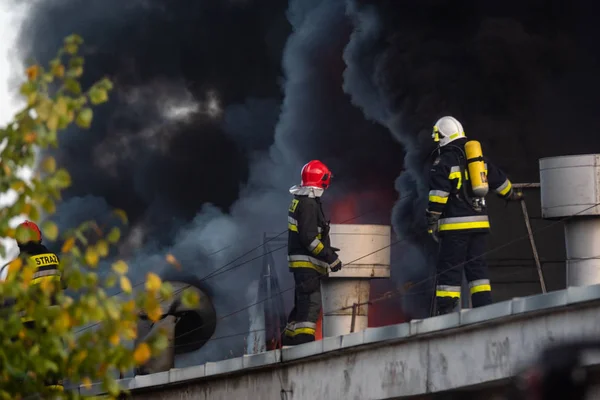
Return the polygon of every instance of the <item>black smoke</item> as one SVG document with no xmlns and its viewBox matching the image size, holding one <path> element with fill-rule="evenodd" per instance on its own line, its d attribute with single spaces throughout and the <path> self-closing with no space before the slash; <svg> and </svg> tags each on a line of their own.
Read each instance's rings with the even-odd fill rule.
<svg viewBox="0 0 600 400">
<path fill-rule="evenodd" d="M 36 60 L 48 61 L 65 36 L 75 31 L 85 39 L 86 83 L 107 75 L 116 85 L 111 101 L 97 110 L 91 131 L 69 131 L 61 135 L 57 159 L 72 172 L 73 182 L 58 210 L 58 221 L 63 229 L 91 217 L 109 222 L 108 209 L 123 208 L 130 217 L 131 227 L 119 252 L 131 262 L 134 283 L 140 282 L 149 269 L 173 277 L 173 269 L 165 264 L 165 253 L 173 253 L 183 266 L 185 274 L 202 280 L 213 272 L 219 274 L 202 282 L 210 288 L 220 318 L 215 337 L 246 331 L 248 326 L 247 306 L 254 300 L 262 259 L 235 267 L 263 252 L 259 247 L 264 232 L 279 233 L 285 230 L 289 187 L 299 182 L 299 168 L 310 159 L 319 158 L 328 163 L 335 173 L 335 183 L 329 201 L 351 192 L 390 187 L 401 166 L 401 151 L 384 128 L 366 120 L 342 89 L 345 66 L 342 55 L 353 27 L 345 15 L 345 1 L 292 1 L 289 5 L 281 1 L 144 1 L 66 0 L 36 4 L 22 29 L 22 44 Z M 211 342 L 196 354 L 179 357 L 180 365 L 238 355 L 243 348 L 243 336 Z M 283 289 L 292 285 L 285 263 L 285 251 L 276 252 Z M 386 216 L 389 210 L 369 210 Z"/>
<path fill-rule="evenodd" d="M 480 140 L 486 153 L 509 174 L 514 182 L 538 182 L 538 159 L 542 157 L 590 152 L 590 146 L 599 145 L 599 136 L 591 134 L 584 126 L 596 126 L 599 118 L 590 106 L 599 104 L 591 95 L 598 87 L 598 53 L 594 49 L 593 38 L 598 38 L 598 30 L 592 23 L 593 8 L 582 1 L 512 1 L 497 3 L 466 0 L 384 1 L 348 0 L 348 13 L 354 24 L 354 32 L 344 54 L 348 67 L 345 76 L 345 89 L 367 117 L 387 127 L 406 149 L 405 170 L 395 183 L 401 197 L 394 209 L 393 223 L 400 238 L 411 244 L 406 250 L 405 265 L 409 270 L 404 279 L 425 278 L 430 271 L 434 250 L 420 232 L 424 232 L 424 211 L 427 201 L 427 167 L 431 150 L 430 131 L 435 120 L 444 115 L 452 115 L 461 120 L 468 136 Z M 421 307 L 420 313 L 428 312 L 428 307 Z"/>
<path fill-rule="evenodd" d="M 73 174 L 74 182 L 58 212 L 69 222 L 88 214 L 81 209 L 124 208 L 133 222 L 121 252 L 132 261 L 138 279 L 148 270 L 164 271 L 164 254 L 171 251 L 182 263 L 186 273 L 201 279 L 230 262 L 225 269 L 262 254 L 261 248 L 232 263 L 234 259 L 261 243 L 263 232 L 284 232 L 289 187 L 298 182 L 298 170 L 307 161 L 318 157 L 330 165 L 336 178 L 327 198 L 332 203 L 356 192 L 386 190 L 396 183 L 400 198 L 392 217 L 397 234 L 403 240 L 401 259 L 392 275 L 400 281 L 427 276 L 432 251 L 422 234 L 431 125 L 440 115 L 451 114 L 462 120 L 468 134 L 482 141 L 485 151 L 517 181 L 537 180 L 538 157 L 586 151 L 599 140 L 588 132 L 598 119 L 592 95 L 600 85 L 594 74 L 599 63 L 590 36 L 596 29 L 592 16 L 577 2 L 510 1 L 494 6 L 472 1 L 370 1 L 318 0 L 176 1 L 63 0 L 35 5 L 22 32 L 22 44 L 39 60 L 49 60 L 65 35 L 76 32 L 84 36 L 88 83 L 106 74 L 114 80 L 117 88 L 110 103 L 98 110 L 90 132 L 66 132 L 62 137 L 58 158 Z M 207 280 L 220 320 L 216 336 L 248 330 L 247 312 L 226 316 L 254 301 L 261 258 Z M 244 348 L 240 337 L 212 342 L 182 364 L 222 358 Z M 283 289 L 291 285 L 283 251 L 275 254 Z"/>
</svg>

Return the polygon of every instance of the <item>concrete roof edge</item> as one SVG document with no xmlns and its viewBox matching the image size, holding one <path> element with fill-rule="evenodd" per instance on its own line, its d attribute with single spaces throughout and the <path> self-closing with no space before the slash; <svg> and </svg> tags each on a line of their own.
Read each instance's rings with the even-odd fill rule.
<svg viewBox="0 0 600 400">
<path fill-rule="evenodd" d="M 561 309 L 582 306 L 586 303 L 596 303 L 600 301 L 600 285 L 582 287 L 571 287 L 558 291 L 509 300 L 476 309 L 465 310 L 461 312 L 398 324 L 375 328 L 369 328 L 363 331 L 341 336 L 325 338 L 322 340 L 298 346 L 214 362 L 147 375 L 138 376 L 119 380 L 120 386 L 125 390 L 147 390 L 153 387 L 172 386 L 213 377 L 217 377 L 264 368 L 272 368 L 279 363 L 299 362 L 308 358 L 332 356 L 336 353 L 351 348 L 357 350 L 376 345 L 445 334 L 450 330 L 470 327 L 485 326 L 492 323 L 498 323 L 534 313 L 548 313 Z M 80 385 L 79 393 L 87 395 L 99 395 L 105 393 L 100 382 L 87 389 Z"/>
</svg>

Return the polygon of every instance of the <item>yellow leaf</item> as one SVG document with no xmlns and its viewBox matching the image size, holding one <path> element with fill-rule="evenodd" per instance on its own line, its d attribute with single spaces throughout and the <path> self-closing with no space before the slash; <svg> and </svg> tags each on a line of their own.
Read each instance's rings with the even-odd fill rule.
<svg viewBox="0 0 600 400">
<path fill-rule="evenodd" d="M 68 238 L 64 243 L 61 249 L 62 254 L 63 253 L 66 253 L 70 251 L 73 247 L 75 243 L 75 239 L 73 238 Z"/>
<path fill-rule="evenodd" d="M 41 165 L 44 171 L 50 173 L 54 173 L 56 169 L 56 162 L 55 158 L 50 156 L 44 159 Z"/>
<path fill-rule="evenodd" d="M 32 208 L 31 204 L 28 203 L 23 206 L 23 211 L 22 209 L 21 213 L 27 216 L 29 216 L 31 212 Z"/>
<path fill-rule="evenodd" d="M 126 302 L 125 302 L 122 307 L 123 307 L 123 312 L 128 313 L 130 313 L 134 311 L 136 307 L 135 301 L 134 300 L 130 300 Z"/>
<path fill-rule="evenodd" d="M 143 342 L 145 343 L 140 343 L 135 350 L 133 356 L 135 361 L 137 365 L 141 365 L 145 363 L 149 360 L 151 356 L 151 352 L 150 348 L 147 343 Z"/>
<path fill-rule="evenodd" d="M 156 322 L 160 320 L 162 316 L 163 312 L 161 306 L 157 303 L 152 306 L 154 307 L 145 310 L 148 317 L 152 322 Z"/>
<path fill-rule="evenodd" d="M 81 382 L 84 387 L 89 390 L 92 386 L 92 382 L 90 378 L 89 377 L 85 377 L 83 378 L 82 378 Z"/>
<path fill-rule="evenodd" d="M 35 142 L 37 138 L 37 134 L 34 132 L 29 132 L 24 135 L 24 141 L 29 144 L 33 143 Z"/>
<path fill-rule="evenodd" d="M 153 272 L 148 272 L 145 286 L 148 291 L 155 292 L 159 290 L 162 283 L 161 278 Z"/>
<path fill-rule="evenodd" d="M 60 78 L 64 77 L 65 69 L 64 65 L 60 64 L 56 64 L 58 65 L 53 66 L 51 70 L 52 74 L 57 77 Z"/>
<path fill-rule="evenodd" d="M 58 228 L 56 224 L 50 221 L 45 221 L 42 225 L 41 227 L 44 237 L 51 241 L 55 241 L 57 239 L 59 232 Z"/>
<path fill-rule="evenodd" d="M 105 257 L 107 256 L 109 252 L 109 248 L 108 243 L 104 240 L 99 240 L 96 244 L 96 250 L 101 257 Z"/>
<path fill-rule="evenodd" d="M 18 257 L 9 263 L 7 280 L 16 278 L 17 276 L 15 273 L 20 270 L 23 264 L 22 258 Z"/>
<path fill-rule="evenodd" d="M 169 252 L 166 257 L 166 261 L 170 264 L 174 266 L 177 270 L 181 270 L 181 265 L 177 259 L 171 254 Z"/>
<path fill-rule="evenodd" d="M 98 266 L 97 265 L 99 261 L 99 256 L 98 254 L 93 247 L 89 246 L 86 250 L 85 255 L 85 260 L 88 265 L 92 267 Z"/>
<path fill-rule="evenodd" d="M 109 339 L 110 343 L 114 346 L 115 346 L 119 345 L 120 341 L 120 339 L 119 335 L 115 333 L 116 334 L 111 335 Z"/>
<path fill-rule="evenodd" d="M 22 269 L 21 273 L 23 281 L 24 284 L 28 286 L 32 279 L 33 279 L 34 273 L 34 268 L 32 268 L 29 266 L 24 266 L 26 267 Z"/>
<path fill-rule="evenodd" d="M 120 279 L 120 284 L 122 291 L 128 294 L 132 292 L 132 288 L 131 284 L 129 280 L 126 276 L 121 276 Z"/>
<path fill-rule="evenodd" d="M 128 271 L 128 264 L 121 260 L 118 261 L 112 264 L 112 267 L 113 271 L 120 275 L 125 275 Z"/>
<path fill-rule="evenodd" d="M 62 311 L 58 317 L 54 320 L 54 326 L 56 330 L 60 332 L 64 332 L 68 330 L 71 326 L 71 318 L 67 311 Z"/>
<path fill-rule="evenodd" d="M 39 73 L 39 66 L 37 65 L 32 65 L 26 69 L 27 78 L 31 81 L 36 80 Z"/>
<path fill-rule="evenodd" d="M 6 176 L 9 177 L 12 175 L 12 171 L 8 165 L 4 163 L 2 163 L 2 167 Z"/>
<path fill-rule="evenodd" d="M 127 340 L 133 340 L 137 338 L 137 330 L 136 326 L 127 326 L 129 327 L 123 329 L 122 331 L 123 337 Z"/>
<path fill-rule="evenodd" d="M 59 116 L 56 114 L 51 114 L 48 118 L 46 122 L 46 124 L 47 128 L 51 131 L 56 131 L 58 127 L 59 123 Z"/>
<path fill-rule="evenodd" d="M 126 224 L 128 223 L 128 219 L 126 214 L 123 210 L 119 209 L 115 209 L 114 212 L 121 220 L 124 223 L 122 224 Z"/>
</svg>

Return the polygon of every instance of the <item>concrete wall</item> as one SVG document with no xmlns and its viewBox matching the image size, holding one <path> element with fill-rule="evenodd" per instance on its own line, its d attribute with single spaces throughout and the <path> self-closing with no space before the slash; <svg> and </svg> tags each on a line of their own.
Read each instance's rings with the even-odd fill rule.
<svg viewBox="0 0 600 400">
<path fill-rule="evenodd" d="M 380 328 L 372 328 L 354 334 L 331 338 L 297 347 L 156 374 L 123 381 L 122 385 L 133 390 L 133 398 L 174 400 L 193 399 L 227 400 L 232 399 L 290 400 L 315 399 L 388 399 L 437 393 L 479 385 L 483 387 L 501 383 L 514 373 L 515 368 L 532 359 L 545 344 L 567 338 L 599 337 L 600 333 L 600 286 L 577 288 L 495 304 L 487 307 L 419 321 Z M 590 360 L 591 365 L 600 364 L 600 360 Z"/>
</svg>

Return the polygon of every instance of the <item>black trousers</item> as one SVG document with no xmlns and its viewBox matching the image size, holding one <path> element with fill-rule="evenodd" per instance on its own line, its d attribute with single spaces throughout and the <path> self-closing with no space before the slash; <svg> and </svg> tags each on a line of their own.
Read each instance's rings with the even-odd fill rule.
<svg viewBox="0 0 600 400">
<path fill-rule="evenodd" d="M 295 285 L 294 302 L 294 306 L 288 318 L 288 324 L 284 333 L 283 342 L 284 345 L 294 345 L 314 341 L 316 325 L 322 305 L 320 289 L 320 279 L 322 275 L 313 269 L 307 268 L 296 268 L 293 270 Z"/>
<path fill-rule="evenodd" d="M 483 256 L 486 250 L 487 233 L 451 232 L 444 232 L 440 241 L 440 249 L 437 267 L 436 300 L 436 315 L 449 313 L 454 311 L 460 299 L 463 270 L 469 284 L 473 308 L 484 306 L 492 303 L 491 290 L 487 264 Z"/>
</svg>

